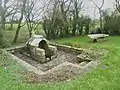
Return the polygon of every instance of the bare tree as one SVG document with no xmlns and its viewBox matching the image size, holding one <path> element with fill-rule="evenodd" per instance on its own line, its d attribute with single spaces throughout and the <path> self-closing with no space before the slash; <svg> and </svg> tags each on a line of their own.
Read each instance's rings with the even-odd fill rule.
<svg viewBox="0 0 120 90">
<path fill-rule="evenodd" d="M 17 25 L 16 33 L 14 38 L 13 43 L 16 43 L 19 33 L 19 32 L 21 28 L 22 27 L 26 24 L 22 24 L 22 22 L 24 15 L 26 5 L 26 1 L 28 0 L 22 0 L 20 4 L 19 0 L 18 1 L 18 7 L 20 7 L 20 12 L 19 10 L 20 14 L 19 12 L 20 16 L 18 22 L 18 27 Z"/>
<path fill-rule="evenodd" d="M 69 12 L 72 1 L 73 0 L 58 0 L 60 7 L 61 14 L 64 24 L 64 28 L 66 36 L 67 35 L 69 34 L 68 27 L 69 29 L 68 22 L 67 17 L 68 19 L 67 14 Z"/>
<path fill-rule="evenodd" d="M 81 29 L 82 31 L 81 27 L 82 29 L 81 25 L 81 22 L 79 22 L 80 20 L 78 19 L 80 19 L 79 15 L 81 10 L 82 10 L 83 6 L 83 2 L 80 0 L 72 0 L 72 10 L 71 11 L 73 15 L 73 24 L 72 35 L 74 36 L 77 29 L 78 29 L 80 34 L 81 33 L 82 33 Z M 78 27 L 77 28 L 77 26 L 78 26 Z"/>
<path fill-rule="evenodd" d="M 5 30 L 5 19 L 4 21 L 5 18 L 5 14 L 4 16 L 5 11 L 3 6 L 3 2 L 4 1 L 0 0 L 0 10 L 1 14 L 0 12 L 1 20 L 1 29 Z"/>
<path fill-rule="evenodd" d="M 3 32 L 4 32 L 3 27 L 0 28 L 0 47 L 2 45 L 3 39 L 4 36 L 3 35 L 4 33 Z M 2 0 L 0 0 L 0 16 L 1 16 L 0 24 L 2 24 L 2 18 L 3 18 L 3 8 L 2 8 Z M 2 26 L 2 25 L 1 26 Z"/>
<path fill-rule="evenodd" d="M 71 0 L 50 0 L 49 4 L 49 8 L 47 8 L 45 16 L 46 17 L 43 24 L 44 30 L 48 37 L 52 37 L 53 38 L 59 37 L 68 36 L 69 32 L 69 26 L 68 17 L 69 19 L 68 15 L 71 3 Z M 50 34 L 47 33 L 51 33 L 51 35 L 52 36 L 49 36 Z"/>
<path fill-rule="evenodd" d="M 104 4 L 104 0 L 102 0 L 102 2 L 100 6 L 93 1 L 95 0 L 89 0 L 93 2 L 93 3 L 97 8 L 99 12 L 100 16 L 99 18 L 100 22 L 100 28 L 102 33 L 103 33 L 102 28 L 103 30 L 103 26 L 102 13 L 102 9 Z"/>
<path fill-rule="evenodd" d="M 8 29 L 12 30 L 13 28 L 14 21 L 15 15 L 17 12 L 14 12 L 10 17 L 10 28 Z"/>
<path fill-rule="evenodd" d="M 118 12 L 120 13 L 120 0 L 115 0 L 115 5 Z"/>
<path fill-rule="evenodd" d="M 5 30 L 6 18 L 13 14 L 13 12 L 16 6 L 15 3 L 17 1 L 13 0 L 15 1 L 11 0 L 1 0 L 0 10 L 1 8 L 0 12 L 1 10 L 1 27 L 4 31 Z"/>
<path fill-rule="evenodd" d="M 32 32 L 36 32 L 35 31 L 38 27 L 40 24 L 41 20 L 42 16 L 41 18 L 40 16 L 42 12 L 42 8 L 44 7 L 38 7 L 40 8 L 37 7 L 36 9 L 36 5 L 38 1 L 36 0 L 27 0 L 27 5 L 25 11 L 25 15 L 24 13 L 26 21 L 29 32 L 29 35 L 31 38 Z"/>
</svg>

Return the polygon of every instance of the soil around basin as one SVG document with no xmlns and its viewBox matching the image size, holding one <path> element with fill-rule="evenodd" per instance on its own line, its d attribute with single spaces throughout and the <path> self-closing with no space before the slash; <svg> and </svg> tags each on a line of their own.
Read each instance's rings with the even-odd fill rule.
<svg viewBox="0 0 120 90">
<path fill-rule="evenodd" d="M 76 64 L 78 63 L 76 59 L 77 57 L 77 55 L 76 54 L 68 53 L 61 51 L 57 51 L 57 54 L 56 58 L 55 58 L 50 61 L 43 64 L 42 64 L 37 61 L 36 61 L 29 56 L 30 55 L 26 56 L 24 53 L 26 52 L 21 53 L 19 52 L 14 52 L 14 55 L 25 61 L 33 66 L 38 68 L 39 69 L 43 71 L 46 71 L 53 68 L 54 67 L 66 61 L 73 63 L 77 63 Z"/>
</svg>

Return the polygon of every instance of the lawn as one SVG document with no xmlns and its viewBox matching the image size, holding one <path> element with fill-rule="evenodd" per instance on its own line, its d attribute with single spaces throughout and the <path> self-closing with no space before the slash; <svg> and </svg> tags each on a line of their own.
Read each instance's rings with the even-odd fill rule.
<svg viewBox="0 0 120 90">
<path fill-rule="evenodd" d="M 52 41 L 62 44 L 71 45 L 77 47 L 85 48 L 90 49 L 105 49 L 109 51 L 103 58 L 102 61 L 101 65 L 99 66 L 90 73 L 89 73 L 83 77 L 79 77 L 69 82 L 64 83 L 66 82 L 55 84 L 56 83 L 44 84 L 28 84 L 24 82 L 23 82 L 21 74 L 18 72 L 24 70 L 24 68 L 23 68 L 11 59 L 7 54 L 0 51 L 0 90 L 120 90 L 120 40 L 119 42 L 120 37 L 118 36 L 112 36 L 107 39 L 107 41 L 98 43 L 92 43 L 88 37 L 84 36 L 78 36 L 76 37 L 66 38 Z"/>
<path fill-rule="evenodd" d="M 10 26 L 9 24 L 6 24 L 5 38 L 5 39 L 8 43 L 12 43 L 16 32 L 17 27 L 17 23 L 16 25 L 15 23 L 12 30 L 9 30 Z M 29 32 L 27 28 L 27 25 L 26 25 L 24 26 L 20 29 L 20 30 L 18 38 L 17 43 L 18 44 L 25 42 L 29 39 Z M 41 35 L 45 36 L 45 34 L 43 30 L 42 25 L 39 25 L 39 26 L 36 31 L 37 34 L 41 34 Z"/>
</svg>

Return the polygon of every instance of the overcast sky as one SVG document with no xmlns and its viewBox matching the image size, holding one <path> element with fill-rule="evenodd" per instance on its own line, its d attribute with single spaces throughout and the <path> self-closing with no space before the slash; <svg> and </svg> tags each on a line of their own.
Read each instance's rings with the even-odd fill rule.
<svg viewBox="0 0 120 90">
<path fill-rule="evenodd" d="M 85 9 L 84 14 L 87 15 L 89 15 L 92 19 L 94 15 L 93 13 L 95 9 L 95 5 L 91 2 L 89 1 L 91 0 L 83 0 L 84 5 L 85 7 L 84 6 Z M 105 0 L 105 1 L 103 9 L 105 9 L 109 8 L 113 10 L 113 9 L 115 6 L 114 5 L 114 1 L 116 0 Z M 39 0 L 38 4 L 37 2 L 37 7 L 38 7 L 42 6 L 45 1 L 46 0 Z M 93 0 L 98 4 L 96 5 L 101 5 L 102 0 Z M 99 16 L 98 11 L 96 11 L 96 18 L 100 17 Z"/>
<path fill-rule="evenodd" d="M 89 15 L 93 18 L 94 14 L 93 14 L 95 9 L 95 5 L 91 2 L 89 1 L 91 0 L 85 0 L 84 4 L 85 3 L 89 3 L 87 4 L 85 4 L 87 8 L 85 12 L 85 13 Z M 113 10 L 115 8 L 114 4 L 114 0 L 105 0 L 104 6 L 103 7 L 103 11 L 105 9 L 109 9 Z M 100 6 L 102 1 L 103 0 L 94 0 L 97 4 L 98 5 Z M 98 10 L 96 12 L 96 17 L 99 17 Z"/>
</svg>

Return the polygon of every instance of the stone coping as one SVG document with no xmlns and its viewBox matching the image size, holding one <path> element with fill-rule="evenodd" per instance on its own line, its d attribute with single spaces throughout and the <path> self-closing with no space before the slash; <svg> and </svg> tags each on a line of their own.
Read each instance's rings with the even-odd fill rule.
<svg viewBox="0 0 120 90">
<path fill-rule="evenodd" d="M 73 47 L 71 46 L 64 45 L 58 44 L 53 44 L 51 43 L 50 45 L 56 46 L 58 50 L 62 50 L 66 52 L 72 52 L 70 53 L 80 54 L 85 50 L 87 49 Z"/>
<path fill-rule="evenodd" d="M 15 60 L 18 64 L 22 65 L 26 70 L 27 68 L 27 71 L 31 71 L 39 75 L 43 74 L 43 71 L 38 69 L 35 67 L 20 59 L 14 55 L 4 50 L 4 52 L 5 52 L 11 56 L 13 60 Z"/>
</svg>

